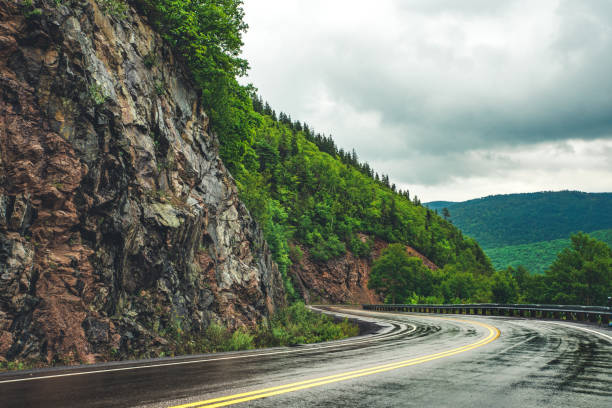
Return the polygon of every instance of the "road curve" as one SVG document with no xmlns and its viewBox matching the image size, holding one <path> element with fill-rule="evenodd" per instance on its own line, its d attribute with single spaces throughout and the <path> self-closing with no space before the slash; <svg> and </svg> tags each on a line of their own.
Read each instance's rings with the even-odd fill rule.
<svg viewBox="0 0 612 408">
<path fill-rule="evenodd" d="M 591 326 L 516 318 L 372 312 L 334 308 L 334 312 L 361 316 L 365 320 L 378 321 L 382 328 L 378 333 L 342 341 L 314 345 L 125 363 L 116 363 L 76 368 L 0 374 L 0 407 L 219 407 L 223 406 L 300 407 L 444 406 L 475 407 L 505 406 L 606 407 L 612 406 L 612 331 Z"/>
</svg>

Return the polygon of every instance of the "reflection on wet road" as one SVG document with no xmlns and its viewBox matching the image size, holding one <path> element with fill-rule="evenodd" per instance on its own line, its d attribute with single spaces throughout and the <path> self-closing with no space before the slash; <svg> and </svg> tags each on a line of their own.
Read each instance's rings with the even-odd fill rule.
<svg viewBox="0 0 612 408">
<path fill-rule="evenodd" d="M 83 374 L 82 370 L 56 370 L 39 374 L 53 377 L 24 381 L 14 375 L 0 375 L 0 406 L 100 406 L 195 407 L 199 406 L 300 407 L 444 406 L 473 407 L 507 406 L 612 407 L 612 336 L 612 332 L 595 326 L 561 325 L 552 322 L 502 317 L 453 316 L 372 312 L 335 308 L 337 312 L 356 314 L 381 322 L 382 327 L 379 333 L 336 343 L 192 357 L 183 359 L 88 367 L 96 373 Z"/>
</svg>

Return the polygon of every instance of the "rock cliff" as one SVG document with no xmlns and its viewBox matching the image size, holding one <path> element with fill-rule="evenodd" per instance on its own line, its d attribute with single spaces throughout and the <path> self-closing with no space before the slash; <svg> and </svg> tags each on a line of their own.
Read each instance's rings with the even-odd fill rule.
<svg viewBox="0 0 612 408">
<path fill-rule="evenodd" d="M 92 362 L 113 356 L 155 355 L 166 346 L 172 329 L 197 333 L 216 319 L 231 327 L 251 325 L 284 303 L 285 296 L 281 278 L 258 227 L 239 200 L 234 182 L 219 158 L 216 136 L 207 130 L 208 120 L 186 69 L 143 18 L 133 11 L 121 16 L 101 9 L 95 0 L 54 1 L 36 0 L 31 4 L 0 0 L 0 359 L 23 359 L 71 362 Z"/>
<path fill-rule="evenodd" d="M 379 257 L 381 253 L 389 244 L 379 239 L 375 239 L 369 258 L 360 258 L 349 252 L 342 256 L 325 262 L 315 262 L 310 259 L 309 251 L 305 248 L 300 247 L 303 254 L 302 259 L 292 265 L 291 272 L 296 287 L 307 303 L 327 303 L 331 304 L 346 303 L 350 304 L 361 303 L 381 303 L 382 299 L 375 291 L 367 288 L 373 260 Z M 409 255 L 422 259 L 424 265 L 433 270 L 438 269 L 435 264 L 410 246 L 406 246 L 406 251 Z M 367 238 L 364 234 L 359 237 L 365 242 Z"/>
</svg>

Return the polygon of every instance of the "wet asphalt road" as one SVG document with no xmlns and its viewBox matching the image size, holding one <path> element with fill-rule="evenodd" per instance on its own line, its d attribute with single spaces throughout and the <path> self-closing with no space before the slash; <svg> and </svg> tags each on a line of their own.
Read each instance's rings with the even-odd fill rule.
<svg viewBox="0 0 612 408">
<path fill-rule="evenodd" d="M 0 407 L 168 407 L 259 390 L 291 383 L 306 382 L 293 387 L 302 389 L 236 404 L 237 407 L 486 407 L 612 407 L 612 330 L 594 326 L 513 318 L 448 315 L 374 313 L 356 310 L 352 312 L 383 323 L 379 333 L 337 343 L 200 356 L 193 358 L 91 366 L 84 369 L 52 370 L 29 373 L 9 373 L 0 375 Z M 39 376 L 56 376 L 25 381 L 7 382 L 11 380 Z M 395 368 L 394 363 L 407 361 L 406 366 Z M 367 368 L 389 366 L 372 372 Z M 311 382 L 307 381 L 331 376 L 326 380 Z M 226 400 L 203 406 L 218 406 Z M 242 398 L 258 398 L 257 393 Z M 97 373 L 81 374 L 92 369 Z"/>
</svg>

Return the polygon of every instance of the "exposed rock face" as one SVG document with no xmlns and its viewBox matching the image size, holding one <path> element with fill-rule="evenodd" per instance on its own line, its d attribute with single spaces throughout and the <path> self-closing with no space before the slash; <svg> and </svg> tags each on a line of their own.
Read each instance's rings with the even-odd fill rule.
<svg viewBox="0 0 612 408">
<path fill-rule="evenodd" d="M 0 359 L 34 359 L 90 362 L 107 358 L 111 350 L 122 355 L 154 355 L 168 340 L 163 335 L 180 324 L 181 330 L 198 332 L 217 319 L 230 326 L 252 325 L 284 302 L 283 283 L 262 235 L 238 197 L 235 185 L 219 158 L 216 136 L 207 132 L 207 117 L 199 105 L 199 96 L 180 62 L 141 17 L 132 12 L 121 18 L 105 16 L 93 0 L 55 2 L 43 0 L 33 2 L 44 11 L 27 16 L 15 1 L 0 0 Z"/>
<path fill-rule="evenodd" d="M 348 251 L 344 256 L 324 262 L 315 263 L 311 260 L 307 248 L 300 247 L 304 255 L 301 261 L 292 265 L 291 270 L 294 280 L 297 284 L 297 288 L 303 296 L 307 303 L 329 303 L 333 304 L 344 303 L 354 304 L 359 303 L 381 303 L 382 299 L 375 291 L 367 288 L 373 260 L 379 257 L 381 253 L 389 244 L 379 239 L 375 239 L 370 257 L 366 259 L 357 257 Z M 411 247 L 406 246 L 406 250 L 409 255 L 421 258 L 424 265 L 433 270 L 438 268 L 435 264 Z M 361 239 L 365 242 L 367 237 L 363 235 Z"/>
</svg>

